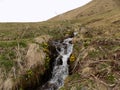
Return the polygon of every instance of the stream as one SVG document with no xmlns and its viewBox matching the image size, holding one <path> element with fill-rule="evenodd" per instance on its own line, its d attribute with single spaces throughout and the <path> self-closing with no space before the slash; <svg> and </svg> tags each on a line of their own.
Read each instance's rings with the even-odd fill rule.
<svg viewBox="0 0 120 90">
<path fill-rule="evenodd" d="M 69 74 L 69 68 L 68 68 L 69 66 L 67 62 L 68 62 L 68 58 L 69 59 L 71 54 L 73 50 L 73 45 L 72 43 L 73 37 L 68 37 L 70 38 L 64 39 L 61 43 L 60 41 L 56 42 L 53 42 L 54 47 L 55 46 L 57 53 L 58 53 L 56 58 L 55 59 L 53 66 L 52 75 L 51 79 L 44 84 L 43 86 L 36 90 L 58 90 L 64 85 L 64 81 Z"/>
</svg>

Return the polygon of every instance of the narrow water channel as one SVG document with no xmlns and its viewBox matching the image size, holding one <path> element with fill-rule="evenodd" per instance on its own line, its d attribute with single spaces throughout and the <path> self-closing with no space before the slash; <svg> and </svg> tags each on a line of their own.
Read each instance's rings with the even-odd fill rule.
<svg viewBox="0 0 120 90">
<path fill-rule="evenodd" d="M 73 37 L 68 37 L 70 38 L 65 39 L 61 42 L 55 42 L 53 43 L 55 47 L 58 54 L 59 55 L 55 58 L 53 66 L 52 75 L 51 79 L 44 84 L 43 86 L 36 90 L 59 90 L 61 86 L 62 87 L 64 85 L 64 81 L 68 75 L 69 73 L 69 67 L 68 63 L 67 63 L 70 56 L 73 50 L 73 42 L 72 44 Z"/>
</svg>

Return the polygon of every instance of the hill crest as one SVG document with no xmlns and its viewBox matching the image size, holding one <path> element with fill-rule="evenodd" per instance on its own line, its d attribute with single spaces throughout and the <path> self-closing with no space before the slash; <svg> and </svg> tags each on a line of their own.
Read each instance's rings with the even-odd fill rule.
<svg viewBox="0 0 120 90">
<path fill-rule="evenodd" d="M 76 9 L 69 11 L 65 13 L 59 15 L 50 19 L 51 22 L 51 20 L 55 21 L 58 20 L 56 21 L 61 20 L 68 20 L 77 19 L 83 17 L 92 16 L 90 15 L 100 14 L 104 13 L 109 12 L 116 9 L 120 9 L 120 1 L 118 0 L 94 0 L 85 5 Z"/>
</svg>

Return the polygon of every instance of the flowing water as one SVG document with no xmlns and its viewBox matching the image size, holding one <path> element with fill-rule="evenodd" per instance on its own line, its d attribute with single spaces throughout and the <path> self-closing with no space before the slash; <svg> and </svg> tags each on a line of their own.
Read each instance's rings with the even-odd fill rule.
<svg viewBox="0 0 120 90">
<path fill-rule="evenodd" d="M 69 66 L 67 63 L 70 56 L 73 50 L 73 46 L 72 41 L 73 38 L 68 38 L 66 39 L 62 42 L 54 42 L 54 45 L 58 54 L 57 58 L 55 60 L 52 73 L 52 78 L 44 85 L 39 89 L 37 90 L 57 90 L 64 85 L 64 81 L 67 76 L 68 76 L 69 72 L 68 66 Z"/>
</svg>

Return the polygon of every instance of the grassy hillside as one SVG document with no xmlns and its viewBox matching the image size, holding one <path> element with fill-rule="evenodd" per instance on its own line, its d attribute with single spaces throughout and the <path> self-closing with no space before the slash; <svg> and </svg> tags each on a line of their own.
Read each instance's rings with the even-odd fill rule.
<svg viewBox="0 0 120 90">
<path fill-rule="evenodd" d="M 120 4 L 119 0 L 105 0 L 107 1 L 103 0 L 92 0 L 92 1 L 85 5 L 76 9 L 70 11 L 63 14 L 57 16 L 49 20 L 55 20 L 53 21 L 62 20 L 70 20 L 77 19 L 85 17 L 89 17 L 89 16 L 101 14 L 106 13 L 112 11 L 114 11 L 116 9 L 120 9 Z"/>
<path fill-rule="evenodd" d="M 74 51 L 70 58 L 70 75 L 65 81 L 65 85 L 60 90 L 110 90 L 108 89 L 115 90 L 120 90 L 120 52 L 120 0 L 93 0 L 93 1 L 84 6 L 68 12 L 53 18 L 47 21 L 39 23 L 0 23 L 0 74 L 1 72 L 0 79 L 0 90 L 11 90 L 17 88 L 21 90 L 24 88 L 29 87 L 33 85 L 42 83 L 39 76 L 42 76 L 47 68 L 49 67 L 49 62 L 50 58 L 48 54 L 50 54 L 49 50 L 49 46 L 47 42 L 51 40 L 61 39 L 66 37 L 74 31 L 78 31 L 78 35 L 73 39 L 74 47 Z M 35 82 L 32 84 L 33 79 Z M 35 57 L 41 58 L 39 59 Z M 41 69 L 38 68 L 43 68 Z"/>
</svg>

